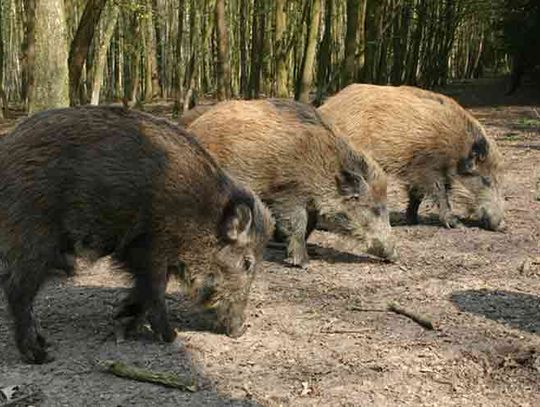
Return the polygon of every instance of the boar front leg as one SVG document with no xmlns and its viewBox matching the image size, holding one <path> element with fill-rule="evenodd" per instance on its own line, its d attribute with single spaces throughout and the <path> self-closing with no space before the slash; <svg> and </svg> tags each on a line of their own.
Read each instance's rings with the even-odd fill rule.
<svg viewBox="0 0 540 407">
<path fill-rule="evenodd" d="M 160 336 L 165 342 L 171 342 L 175 339 L 176 335 L 168 320 L 165 299 L 165 293 L 168 281 L 168 270 L 166 261 L 162 259 L 163 253 L 150 240 L 147 236 L 141 236 L 134 240 L 123 252 L 122 260 L 127 267 L 129 272 L 134 276 L 135 284 L 115 318 L 131 317 L 132 321 L 127 326 L 127 331 L 136 329 L 146 315 L 153 331 Z"/>
<path fill-rule="evenodd" d="M 276 226 L 286 239 L 287 243 L 287 262 L 294 266 L 306 268 L 309 260 L 306 245 L 306 233 L 308 225 L 308 214 L 305 208 L 300 206 L 275 205 L 274 203 L 272 210 L 276 219 Z"/>
<path fill-rule="evenodd" d="M 407 208 L 406 213 L 406 217 L 407 223 L 412 224 L 418 224 L 418 211 L 421 203 L 424 197 L 424 195 L 417 186 L 409 186 L 408 191 L 408 199 L 409 199 Z"/>
<path fill-rule="evenodd" d="M 456 216 L 452 212 L 449 196 L 451 188 L 450 181 L 446 182 L 437 182 L 435 185 L 435 198 L 439 208 L 439 218 L 445 227 L 450 228 L 457 228 L 462 226 L 462 224 Z"/>
</svg>

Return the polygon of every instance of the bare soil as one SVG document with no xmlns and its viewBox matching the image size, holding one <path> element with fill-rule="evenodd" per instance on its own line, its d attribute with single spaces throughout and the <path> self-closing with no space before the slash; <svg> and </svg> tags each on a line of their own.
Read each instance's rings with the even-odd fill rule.
<svg viewBox="0 0 540 407">
<path fill-rule="evenodd" d="M 34 366 L 21 363 L 11 336 L 5 303 L 0 300 L 0 388 L 17 384 L 24 399 L 18 405 L 63 406 L 401 406 L 540 406 L 540 190 L 540 103 L 521 93 L 511 98 L 502 97 L 504 87 L 498 81 L 481 81 L 451 86 L 447 91 L 470 107 L 500 144 L 507 167 L 505 191 L 508 230 L 504 233 L 489 232 L 473 227 L 454 230 L 442 229 L 430 204 L 422 205 L 422 225 L 403 226 L 404 196 L 394 191 L 393 198 L 401 258 L 397 264 L 380 263 L 360 254 L 349 240 L 326 232 L 316 232 L 310 240 L 311 265 L 308 271 L 285 267 L 281 249 L 270 249 L 252 292 L 248 333 L 236 340 L 208 331 L 206 320 L 185 302 L 175 283 L 170 286 L 170 314 L 180 333 L 174 344 L 164 344 L 145 339 L 116 342 L 111 315 L 130 283 L 123 274 L 109 270 L 106 260 L 80 270 L 74 278 L 53 278 L 42 290 L 34 307 L 57 360 L 47 365 Z M 115 377 L 102 372 L 95 362 L 108 358 L 159 371 L 172 372 L 196 378 L 200 388 L 195 394 Z M 391 300 L 431 320 L 435 329 L 427 330 L 408 318 L 384 310 Z"/>
</svg>

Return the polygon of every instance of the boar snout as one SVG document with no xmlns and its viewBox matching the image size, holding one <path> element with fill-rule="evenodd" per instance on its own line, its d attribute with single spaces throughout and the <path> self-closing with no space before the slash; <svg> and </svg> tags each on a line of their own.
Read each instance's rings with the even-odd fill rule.
<svg viewBox="0 0 540 407">
<path fill-rule="evenodd" d="M 484 210 L 481 217 L 480 221 L 481 227 L 487 230 L 494 231 L 504 231 L 506 225 L 501 214 L 493 213 Z"/>
<path fill-rule="evenodd" d="M 389 261 L 396 261 L 398 257 L 397 251 L 394 242 L 390 240 L 385 241 L 376 238 L 371 240 L 368 247 L 367 252 L 375 256 L 385 259 Z"/>
<path fill-rule="evenodd" d="M 233 304 L 225 308 L 222 312 L 218 311 L 218 329 L 222 332 L 228 336 L 232 338 L 239 338 L 246 332 L 247 328 L 246 320 L 245 315 L 245 305 L 237 305 Z"/>
</svg>

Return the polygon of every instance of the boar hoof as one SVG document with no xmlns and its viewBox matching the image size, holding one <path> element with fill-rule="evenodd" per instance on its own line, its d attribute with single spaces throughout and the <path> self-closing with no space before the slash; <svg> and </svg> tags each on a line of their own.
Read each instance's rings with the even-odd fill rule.
<svg viewBox="0 0 540 407">
<path fill-rule="evenodd" d="M 37 334 L 35 335 L 19 341 L 18 346 L 23 360 L 28 363 L 36 364 L 40 364 L 49 363 L 55 359 L 47 353 L 46 349 L 47 343 L 43 336 Z"/>
<path fill-rule="evenodd" d="M 450 229 L 455 228 L 461 228 L 464 226 L 463 225 L 459 219 L 455 216 L 450 216 L 443 219 L 442 220 L 442 221 L 445 227 Z"/>
<path fill-rule="evenodd" d="M 177 336 L 177 334 L 175 330 L 169 327 L 168 329 L 162 330 L 162 332 L 160 332 L 161 337 L 163 341 L 169 343 L 174 342 Z"/>
<path fill-rule="evenodd" d="M 310 259 L 306 258 L 288 257 L 285 261 L 288 265 L 295 268 L 299 268 L 305 270 L 309 269 L 309 260 Z"/>
</svg>

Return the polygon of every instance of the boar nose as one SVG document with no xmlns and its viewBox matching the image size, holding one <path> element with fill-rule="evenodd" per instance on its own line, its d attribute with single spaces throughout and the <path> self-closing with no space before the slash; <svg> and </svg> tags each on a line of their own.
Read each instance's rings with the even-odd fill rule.
<svg viewBox="0 0 540 407">
<path fill-rule="evenodd" d="M 488 230 L 495 231 L 503 231 L 506 229 L 506 225 L 504 221 L 501 216 L 494 216 L 487 213 L 484 213 L 480 221 L 481 223 L 481 227 Z"/>
<path fill-rule="evenodd" d="M 246 332 L 247 328 L 247 324 L 246 324 L 242 322 L 242 323 L 228 325 L 225 330 L 226 331 L 226 335 L 232 338 L 238 338 L 240 337 Z"/>
<path fill-rule="evenodd" d="M 391 261 L 396 261 L 398 257 L 397 251 L 393 242 L 384 242 L 379 239 L 373 239 L 370 243 L 368 249 L 368 253 L 385 259 Z"/>
</svg>

